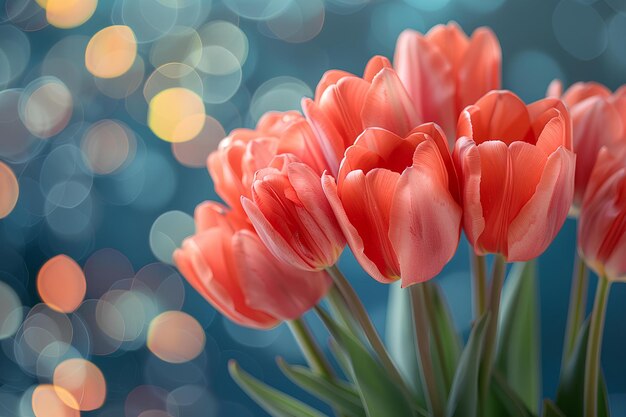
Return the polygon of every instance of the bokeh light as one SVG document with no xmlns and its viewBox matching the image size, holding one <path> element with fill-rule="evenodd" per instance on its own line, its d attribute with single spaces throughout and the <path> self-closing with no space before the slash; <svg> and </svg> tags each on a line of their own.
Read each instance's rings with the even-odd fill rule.
<svg viewBox="0 0 626 417">
<path fill-rule="evenodd" d="M 70 359 L 63 362 L 55 369 L 53 377 L 54 388 L 58 391 L 69 393 L 71 395 L 60 395 L 60 397 L 66 405 L 77 410 L 86 411 L 94 410 L 99 408 L 104 404 L 106 397 L 106 382 L 102 373 L 99 368 L 92 363 L 82 359 Z"/>
<path fill-rule="evenodd" d="M 12 288 L 4 282 L 0 281 L 0 340 L 10 337 L 17 332 L 22 321 L 22 307 L 21 300 Z"/>
<path fill-rule="evenodd" d="M 80 412 L 74 407 L 70 407 L 63 400 L 71 402 L 72 396 L 71 394 L 58 387 L 51 385 L 39 385 L 32 394 L 32 407 L 35 417 L 80 417 Z"/>
<path fill-rule="evenodd" d="M 226 135 L 225 131 L 221 124 L 214 118 L 207 115 L 203 127 L 196 137 L 186 142 L 173 143 L 172 148 L 173 156 L 182 164 L 188 167 L 195 168 L 205 167 L 210 153 L 218 148 L 219 143 Z"/>
<path fill-rule="evenodd" d="M 163 262 L 173 264 L 172 255 L 175 249 L 181 246 L 183 239 L 195 233 L 195 224 L 193 219 L 190 215 L 180 211 L 171 211 L 163 214 L 155 220 L 150 231 L 149 242 L 151 250 L 157 258 Z"/>
<path fill-rule="evenodd" d="M 204 348 L 205 342 L 205 335 L 204 330 L 197 321 L 191 316 L 185 313 L 177 311 L 169 311 L 161 314 L 154 319 L 150 325 L 148 334 L 147 345 L 151 352 L 164 361 L 172 363 L 183 363 L 192 360 L 198 356 Z"/>
<path fill-rule="evenodd" d="M 101 175 L 105 175 L 113 173 L 121 168 L 133 158 L 136 151 L 136 141 L 132 132 L 126 125 L 119 121 L 113 120 L 101 120 L 89 128 L 82 139 L 81 144 L 81 149 L 89 167 L 94 173 Z"/>
<path fill-rule="evenodd" d="M 19 197 L 19 185 L 14 173 L 10 167 L 4 163 L 0 161 L 0 219 L 9 215 L 16 205 Z"/>
<path fill-rule="evenodd" d="M 75 311 L 83 300 L 86 292 L 86 283 L 85 276 L 81 268 L 74 260 L 62 254 L 50 259 L 42 266 L 37 277 L 37 289 L 42 300 L 53 309 L 60 312 L 69 313 Z"/>
<path fill-rule="evenodd" d="M 148 124 L 155 135 L 164 140 L 171 142 L 182 142 L 190 140 L 197 136 L 203 128 L 205 119 L 205 108 L 202 99 L 196 94 L 190 90 L 181 87 L 167 89 L 154 96 L 150 102 L 148 117 Z"/>
<path fill-rule="evenodd" d="M 39 0 L 41 5 L 46 9 L 46 17 L 49 23 L 56 27 L 66 29 L 73 28 L 81 25 L 91 18 L 95 11 L 98 3 L 98 0 Z"/>
<path fill-rule="evenodd" d="M 105 78 L 113 78 L 118 77 L 126 73 L 132 66 L 135 60 L 137 53 L 137 46 L 134 33 L 130 27 L 121 25 L 115 25 L 103 29 L 93 35 L 88 44 L 85 53 L 85 65 L 88 71 L 96 77 Z"/>
<path fill-rule="evenodd" d="M 26 128 L 34 135 L 40 138 L 49 138 L 61 132 L 67 125 L 72 115 L 73 103 L 72 95 L 66 85 L 61 81 L 55 77 L 46 76 L 38 79 L 30 83 L 25 89 L 20 98 L 20 118 Z"/>
</svg>

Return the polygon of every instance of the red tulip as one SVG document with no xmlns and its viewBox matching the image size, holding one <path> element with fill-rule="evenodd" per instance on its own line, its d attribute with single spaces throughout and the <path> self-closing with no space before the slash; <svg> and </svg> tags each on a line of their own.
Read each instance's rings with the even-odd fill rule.
<svg viewBox="0 0 626 417">
<path fill-rule="evenodd" d="M 581 210 L 578 228 L 578 246 L 580 255 L 590 267 L 600 276 L 604 276 L 611 280 L 626 280 L 626 143 L 610 147 L 603 147 L 599 153 L 595 166 L 590 177 Z"/>
<path fill-rule="evenodd" d="M 211 154 L 208 159 L 208 168 L 218 195 L 231 207 L 243 216 L 243 211 L 240 201 L 241 196 L 251 197 L 251 187 L 255 172 L 260 169 L 267 167 L 276 154 L 292 153 L 320 174 L 326 169 L 325 160 L 311 129 L 308 123 L 300 113 L 292 111 L 283 113 L 277 112 L 271 112 L 266 114 L 259 120 L 256 129 L 234 129 L 229 136 L 222 140 L 218 149 Z"/>
<path fill-rule="evenodd" d="M 455 22 L 447 25 L 436 25 L 425 35 L 412 30 L 405 30 L 398 38 L 394 59 L 394 67 L 407 90 L 421 119 L 435 122 L 443 128 L 450 141 L 454 141 L 456 124 L 459 115 L 466 106 L 472 104 L 489 91 L 501 88 L 501 50 L 497 38 L 489 28 L 479 28 L 469 38 Z"/>
<path fill-rule="evenodd" d="M 312 307 L 326 294 L 331 282 L 326 272 L 308 272 L 299 270 L 277 260 L 265 247 L 246 220 L 217 203 L 205 202 L 197 207 L 195 214 L 197 231 L 195 235 L 186 239 L 181 248 L 174 251 L 174 260 L 180 271 L 195 289 L 223 314 L 236 323 L 253 328 L 271 328 L 281 321 L 297 318 Z"/>
<path fill-rule="evenodd" d="M 374 57 L 367 65 L 363 78 L 358 77 L 344 71 L 335 70 L 329 71 L 324 75 L 317 87 L 314 100 L 304 98 L 302 104 L 304 112 L 318 138 L 330 172 L 336 174 L 345 151 L 367 127 L 380 127 L 403 136 L 420 123 L 420 119 L 414 109 L 409 97 L 400 80 L 387 59 L 382 57 Z"/>
<path fill-rule="evenodd" d="M 277 156 L 273 162 L 271 167 L 258 171 L 252 186 L 252 199 L 242 197 L 242 205 L 261 239 L 275 256 L 285 262 L 303 270 L 320 270 L 335 264 L 345 245 L 345 239 L 321 187 L 320 176 L 305 164 L 291 160 L 284 156 Z"/>
<path fill-rule="evenodd" d="M 477 254 L 496 253 L 502 254 L 510 261 L 525 261 L 535 258 L 545 250 L 554 238 L 564 222 L 573 198 L 575 156 L 572 150 L 571 124 L 567 110 L 560 100 L 551 98 L 541 100 L 527 106 L 513 93 L 506 91 L 493 91 L 463 111 L 459 120 L 458 131 L 459 136 L 454 153 L 455 163 L 461 184 L 464 210 L 464 229 Z"/>
<path fill-rule="evenodd" d="M 403 138 L 387 130 L 376 128 L 367 128 L 347 150 L 336 181 L 328 174 L 323 175 L 322 183 L 325 193 L 355 256 L 364 269 L 374 278 L 386 284 L 401 278 L 403 286 L 425 281 L 435 276 L 452 257 L 458 245 L 462 212 L 458 200 L 458 185 L 452 161 L 443 132 L 435 124 L 425 124 L 416 128 Z"/>
<path fill-rule="evenodd" d="M 560 82 L 556 81 L 549 86 L 548 95 L 562 98 L 569 108 L 573 124 L 573 144 L 577 159 L 575 186 L 574 203 L 572 212 L 576 213 L 579 209 L 599 151 L 603 146 L 626 141 L 626 89 L 622 88 L 613 95 L 607 88 L 600 84 L 592 82 L 586 83 L 581 82 L 574 84 L 563 94 Z"/>
</svg>

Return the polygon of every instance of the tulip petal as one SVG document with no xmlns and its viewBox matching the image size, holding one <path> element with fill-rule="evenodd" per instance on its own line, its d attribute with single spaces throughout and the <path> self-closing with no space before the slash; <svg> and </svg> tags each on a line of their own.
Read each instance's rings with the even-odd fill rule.
<svg viewBox="0 0 626 417">
<path fill-rule="evenodd" d="M 465 53 L 458 72 L 457 97 L 456 107 L 458 111 L 475 102 L 483 96 L 486 92 L 499 89 L 501 85 L 501 49 L 496 36 L 490 29 L 484 28 L 478 28 L 473 34 Z"/>
<path fill-rule="evenodd" d="M 577 82 L 569 87 L 562 97 L 563 101 L 570 107 L 587 99 L 588 98 L 596 96 L 603 97 L 608 97 L 612 94 L 609 89 L 601 84 L 596 82 Z"/>
<path fill-rule="evenodd" d="M 305 272 L 280 262 L 270 254 L 260 240 L 251 232 L 245 230 L 235 233 L 233 240 L 233 248 L 235 257 L 238 261 L 236 265 L 242 280 L 241 285 L 248 305 L 253 306 L 283 320 L 290 320 L 295 319 L 311 308 L 326 294 L 331 282 L 329 276 L 324 272 Z"/>
<path fill-rule="evenodd" d="M 356 229 L 351 222 L 338 195 L 337 186 L 333 177 L 325 173 L 322 177 L 322 186 L 325 194 L 330 204 L 352 252 L 363 269 L 371 276 L 378 281 L 384 283 L 389 283 L 395 281 L 395 279 L 391 279 L 382 274 L 374 262 L 366 255 L 363 240 Z M 362 175 L 363 188 L 365 180 L 364 175 Z"/>
<path fill-rule="evenodd" d="M 452 66 L 454 73 L 457 73 L 466 54 L 466 52 L 470 44 L 470 40 L 457 23 L 453 22 L 446 25 L 441 24 L 434 26 L 424 37 L 430 42 L 437 46 L 441 52 Z"/>
<path fill-rule="evenodd" d="M 392 69 L 384 68 L 375 76 L 365 98 L 361 115 L 364 127 L 377 127 L 385 129 L 402 136 L 406 135 L 411 129 L 420 124 L 421 119 L 416 111 L 414 106 L 400 79 Z"/>
<path fill-rule="evenodd" d="M 363 77 L 364 80 L 371 82 L 376 75 L 384 68 L 393 68 L 390 62 L 387 57 L 381 56 L 375 56 L 371 58 L 366 66 Z"/>
<path fill-rule="evenodd" d="M 463 209 L 463 223 L 465 232 L 476 253 L 481 254 L 486 254 L 479 245 L 478 241 L 485 228 L 485 219 L 481 202 L 481 157 L 476 143 L 472 140 L 466 137 L 462 137 L 456 142 L 454 158 L 457 171 L 460 175 L 459 181 L 463 184 L 462 195 Z"/>
<path fill-rule="evenodd" d="M 326 90 L 329 87 L 338 83 L 341 78 L 348 77 L 354 77 L 354 74 L 345 71 L 339 70 L 329 70 L 324 73 L 316 88 L 315 95 L 315 102 L 319 101 L 322 95 Z"/>
<path fill-rule="evenodd" d="M 456 84 L 452 66 L 438 47 L 432 44 L 419 33 L 411 30 L 405 30 L 398 38 L 394 60 L 394 66 L 414 105 L 417 114 L 421 120 L 435 122 L 442 126 L 449 139 L 454 137 L 454 133 L 457 116 L 454 100 Z"/>
<path fill-rule="evenodd" d="M 535 142 L 528 111 L 524 102 L 514 94 L 508 91 L 492 91 L 484 96 L 479 100 L 469 110 L 469 114 L 471 118 L 472 138 L 478 144 L 491 140 L 498 140 L 502 141 L 508 145 L 513 142 L 519 140 L 523 140 L 531 143 Z"/>
<path fill-rule="evenodd" d="M 393 197 L 389 228 L 389 237 L 399 261 L 403 287 L 428 280 L 438 274 L 455 253 L 459 241 L 462 210 L 447 188 L 447 171 L 436 146 L 431 140 L 420 144 L 416 150 L 414 158 L 416 165 L 405 170 L 401 176 Z"/>
<path fill-rule="evenodd" d="M 563 148 L 559 148 L 556 152 L 549 157 L 542 176 L 534 195 L 522 209 L 518 215 L 511 223 L 508 230 L 508 260 L 512 262 L 527 261 L 540 255 L 550 244 L 564 223 L 572 201 L 574 188 L 573 174 L 575 167 L 575 154 Z"/>
<path fill-rule="evenodd" d="M 562 96 L 563 90 L 563 86 L 561 81 L 557 79 L 554 79 L 549 85 L 547 90 L 546 93 L 546 97 L 555 98 L 559 98 Z"/>
</svg>

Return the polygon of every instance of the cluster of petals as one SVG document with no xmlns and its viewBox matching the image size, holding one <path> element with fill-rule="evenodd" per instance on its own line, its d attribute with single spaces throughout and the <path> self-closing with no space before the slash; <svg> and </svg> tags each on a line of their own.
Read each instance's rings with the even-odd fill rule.
<svg viewBox="0 0 626 417">
<path fill-rule="evenodd" d="M 270 328 L 285 320 L 295 319 L 311 308 L 324 297 L 330 285 L 330 277 L 324 272 L 308 272 L 300 270 L 282 262 L 273 257 L 251 228 L 247 220 L 219 203 L 205 202 L 196 207 L 195 216 L 197 233 L 183 242 L 182 247 L 174 251 L 174 260 L 179 269 L 192 286 L 219 311 L 234 322 L 248 327 L 259 328 Z"/>
<path fill-rule="evenodd" d="M 593 82 L 579 82 L 574 84 L 563 93 L 560 81 L 556 80 L 548 88 L 548 96 L 561 98 L 569 108 L 573 125 L 573 145 L 577 158 L 574 203 L 572 209 L 573 214 L 579 211 L 598 153 L 603 146 L 609 146 L 619 143 L 626 142 L 626 87 L 622 87 L 612 94 L 610 90 L 603 85 Z"/>
</svg>

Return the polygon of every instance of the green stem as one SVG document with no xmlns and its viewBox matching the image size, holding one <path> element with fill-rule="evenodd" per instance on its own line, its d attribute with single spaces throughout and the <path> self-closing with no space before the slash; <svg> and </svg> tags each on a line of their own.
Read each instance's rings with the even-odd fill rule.
<svg viewBox="0 0 626 417">
<path fill-rule="evenodd" d="M 436 283 L 429 281 L 422 283 L 425 287 L 425 303 L 430 324 L 430 330 L 434 340 L 439 364 L 439 369 L 443 371 L 442 378 L 445 387 L 445 391 L 444 395 L 447 396 L 453 382 L 449 375 L 453 375 L 455 370 L 450 371 L 447 367 L 445 359 L 445 342 L 439 326 L 432 325 L 437 318 L 436 306 L 433 304 L 436 296 L 435 292 L 439 289 L 436 288 Z"/>
<path fill-rule="evenodd" d="M 576 254 L 570 297 L 565 338 L 563 350 L 562 363 L 562 369 L 574 350 L 577 336 L 585 317 L 588 286 L 588 270 L 583 260 Z"/>
<path fill-rule="evenodd" d="M 298 318 L 287 322 L 289 327 L 304 355 L 307 362 L 312 370 L 330 379 L 334 379 L 334 374 L 330 365 L 324 356 L 322 350 L 320 349 L 306 324 L 302 318 Z"/>
<path fill-rule="evenodd" d="M 610 287 L 610 281 L 605 277 L 599 277 L 598 282 L 593 309 L 591 315 L 591 321 L 586 356 L 584 391 L 584 401 L 585 417 L 597 417 L 598 386 L 598 382 L 600 370 L 600 364 L 601 350 L 606 310 Z"/>
<path fill-rule="evenodd" d="M 434 417 L 438 417 L 443 416 L 443 403 L 439 395 L 439 391 L 436 382 L 436 378 L 432 362 L 432 356 L 430 352 L 429 315 L 427 309 L 427 297 L 425 285 L 422 283 L 410 286 L 409 289 L 415 334 L 415 338 L 417 349 L 418 361 L 420 365 L 421 374 L 423 382 L 424 395 L 428 402 L 428 405 Z"/>
<path fill-rule="evenodd" d="M 330 289 L 327 295 L 327 300 L 332 314 L 345 328 L 354 333 L 355 325 L 357 325 L 352 314 L 347 306 L 348 304 L 338 289 L 336 285 L 333 284 Z M 361 338 L 357 333 L 356 337 Z"/>
<path fill-rule="evenodd" d="M 487 310 L 490 314 L 490 318 L 485 338 L 480 377 L 480 388 L 482 403 L 484 406 L 487 401 L 488 393 L 496 348 L 497 340 L 498 319 L 500 306 L 500 301 L 506 268 L 506 260 L 502 255 L 496 254 L 493 266 L 490 290 L 490 298 L 487 306 Z"/>
<path fill-rule="evenodd" d="M 366 310 L 355 291 L 341 272 L 335 265 L 326 269 L 333 280 L 333 281 L 352 316 L 360 326 L 366 338 L 383 366 L 389 374 L 396 382 L 407 398 L 411 399 L 413 398 L 403 378 L 388 353 L 379 335 L 369 317 Z"/>
<path fill-rule="evenodd" d="M 485 256 L 477 255 L 472 248 L 470 248 L 472 260 L 473 274 L 473 291 L 475 319 L 479 318 L 486 312 L 487 296 L 487 273 L 486 258 Z"/>
</svg>

